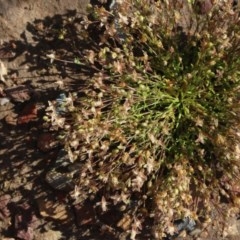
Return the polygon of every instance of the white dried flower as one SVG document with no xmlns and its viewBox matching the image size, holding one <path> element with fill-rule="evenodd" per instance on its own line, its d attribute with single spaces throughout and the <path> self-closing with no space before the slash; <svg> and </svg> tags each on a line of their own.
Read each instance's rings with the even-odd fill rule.
<svg viewBox="0 0 240 240">
<path fill-rule="evenodd" d="M 2 82 L 6 82 L 4 76 L 5 75 L 7 75 L 7 69 L 3 62 L 0 60 L 0 79 Z"/>
</svg>

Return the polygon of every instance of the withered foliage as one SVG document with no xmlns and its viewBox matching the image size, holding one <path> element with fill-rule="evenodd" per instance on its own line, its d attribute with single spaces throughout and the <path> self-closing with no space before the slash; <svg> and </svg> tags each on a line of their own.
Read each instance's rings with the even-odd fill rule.
<svg viewBox="0 0 240 240">
<path fill-rule="evenodd" d="M 92 196 L 101 196 L 98 204 L 104 212 L 119 205 L 126 216 L 132 217 L 128 231 L 132 239 L 142 230 L 142 223 L 148 219 L 153 222 L 153 235 L 159 240 L 167 233 L 173 234 L 175 230 L 172 223 L 177 218 L 190 217 L 196 220 L 202 217 L 207 220 L 212 206 L 218 202 L 222 193 L 231 201 L 229 182 L 239 183 L 239 134 L 238 130 L 239 116 L 239 106 L 238 102 L 240 74 L 240 28 L 239 11 L 226 1 L 215 1 L 207 14 L 197 14 L 193 1 L 181 1 L 121 0 L 111 6 L 110 11 L 98 6 L 89 7 L 89 15 L 77 23 L 78 38 L 88 43 L 88 47 L 78 55 L 72 51 L 72 62 L 92 69 L 94 75 L 85 81 L 83 87 L 77 92 L 69 95 L 67 100 L 63 103 L 66 110 L 66 114 L 58 114 L 55 103 L 50 103 L 47 110 L 48 120 L 53 129 L 59 130 L 71 160 L 80 162 L 79 176 L 75 181 L 76 187 L 72 195 L 79 203 Z M 68 39 L 68 31 L 63 38 Z"/>
</svg>

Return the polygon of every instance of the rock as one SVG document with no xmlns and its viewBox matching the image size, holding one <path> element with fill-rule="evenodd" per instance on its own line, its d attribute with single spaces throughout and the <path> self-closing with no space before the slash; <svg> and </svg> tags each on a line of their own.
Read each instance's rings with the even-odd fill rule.
<svg viewBox="0 0 240 240">
<path fill-rule="evenodd" d="M 194 230 L 196 226 L 196 222 L 192 219 L 188 217 L 185 217 L 185 218 L 174 221 L 174 225 L 176 226 L 177 230 L 178 233 L 184 230 L 188 231 L 189 232 Z"/>
<path fill-rule="evenodd" d="M 37 116 L 38 111 L 36 103 L 30 103 L 26 105 L 23 109 L 20 115 L 19 115 L 17 120 L 17 124 L 21 125 L 22 124 L 26 124 L 30 122 L 36 121 L 38 119 Z"/>
<path fill-rule="evenodd" d="M 74 189 L 74 185 L 72 175 L 68 173 L 64 173 L 55 171 L 56 170 L 50 170 L 46 175 L 45 179 L 46 181 L 53 189 L 63 191 L 69 192 Z"/>
<path fill-rule="evenodd" d="M 57 114 L 62 115 L 64 115 L 65 114 L 67 110 L 66 107 L 67 101 L 67 97 L 65 93 L 61 93 L 56 100 L 56 110 Z"/>
<path fill-rule="evenodd" d="M 38 139 L 37 146 L 42 152 L 47 152 L 52 150 L 58 146 L 58 142 L 51 133 L 42 133 L 39 137 Z"/>
<path fill-rule="evenodd" d="M 30 100 L 34 92 L 33 91 L 33 90 L 26 86 L 22 85 L 18 86 L 5 89 L 4 92 L 6 95 L 11 101 L 21 103 Z"/>
</svg>

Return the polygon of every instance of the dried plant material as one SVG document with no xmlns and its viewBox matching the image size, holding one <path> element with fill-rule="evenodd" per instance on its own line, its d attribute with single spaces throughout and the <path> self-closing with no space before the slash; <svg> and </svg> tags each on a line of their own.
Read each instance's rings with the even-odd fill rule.
<svg viewBox="0 0 240 240">
<path fill-rule="evenodd" d="M 240 221 L 235 218 L 229 218 L 227 222 L 225 224 L 223 232 L 223 237 L 226 239 L 231 239 L 231 237 L 240 236 Z"/>
<path fill-rule="evenodd" d="M 34 240 L 34 231 L 31 227 L 27 227 L 27 229 L 20 229 L 18 230 L 16 235 L 19 239 L 24 240 Z"/>
<path fill-rule="evenodd" d="M 5 122 L 10 125 L 15 126 L 17 125 L 17 121 L 18 117 L 17 119 L 18 115 L 16 113 L 12 112 L 10 112 L 5 118 Z"/>
<path fill-rule="evenodd" d="M 129 230 L 131 228 L 132 220 L 133 220 L 131 216 L 126 214 L 127 215 L 124 215 L 122 219 L 117 223 L 117 227 L 118 227 L 124 230 L 125 231 Z"/>
<path fill-rule="evenodd" d="M 0 79 L 2 82 L 6 82 L 4 76 L 7 75 L 7 69 L 3 62 L 0 60 Z"/>
<path fill-rule="evenodd" d="M 11 199 L 11 196 L 6 194 L 7 195 L 4 195 L 0 196 L 0 219 L 3 220 L 7 217 L 9 217 L 10 213 L 8 208 L 7 206 Z"/>
<path fill-rule="evenodd" d="M 8 88 L 4 90 L 4 92 L 8 98 L 12 100 L 14 102 L 19 102 L 21 103 L 30 100 L 31 97 L 33 93 L 33 90 L 28 87 L 23 85 L 19 85 L 19 86 Z"/>
<path fill-rule="evenodd" d="M 106 212 L 107 210 L 107 202 L 104 196 L 103 195 L 101 201 L 100 205 L 102 209 L 103 212 Z"/>
<path fill-rule="evenodd" d="M 52 54 L 47 54 L 46 57 L 50 59 L 50 63 L 53 63 L 55 59 L 56 58 L 54 53 L 50 53 Z"/>
<path fill-rule="evenodd" d="M 11 101 L 7 98 L 0 98 L 0 104 L 1 106 L 5 105 Z"/>
<path fill-rule="evenodd" d="M 63 89 L 65 86 L 64 81 L 60 79 L 56 81 L 56 83 L 59 88 L 59 89 Z"/>
<path fill-rule="evenodd" d="M 63 237 L 61 232 L 59 231 L 51 230 L 49 230 L 45 232 L 37 235 L 37 239 L 40 240 L 59 240 L 63 238 L 61 237 Z"/>
<path fill-rule="evenodd" d="M 34 26 L 37 31 L 42 32 L 44 31 L 44 26 L 43 22 L 39 21 L 41 22 L 36 22 Z"/>
<path fill-rule="evenodd" d="M 4 44 L 0 45 L 0 59 L 7 59 L 12 58 L 16 55 L 15 54 L 13 51 L 16 47 L 16 46 L 13 42 L 5 43 L 7 42 L 3 43 Z"/>
<path fill-rule="evenodd" d="M 240 31 L 240 21 L 238 13 L 224 7 L 223 1 L 176 1 L 172 0 L 164 1 L 119 1 L 108 2 L 109 11 L 101 7 L 93 6 L 89 8 L 91 18 L 85 17 L 79 28 L 81 39 L 89 43 L 93 43 L 92 33 L 101 31 L 98 42 L 76 56 L 75 48 L 66 55 L 68 59 L 76 59 L 95 73 L 81 85 L 75 98 L 71 98 L 71 104 L 66 104 L 66 95 L 62 94 L 54 101 L 50 102 L 46 112 L 46 120 L 50 129 L 61 130 L 65 146 L 71 160 L 79 163 L 79 176 L 74 198 L 98 199 L 97 208 L 101 216 L 111 213 L 112 209 L 118 208 L 124 215 L 120 221 L 116 220 L 118 227 L 128 232 L 130 239 L 136 239 L 142 230 L 142 224 L 146 218 L 140 211 L 144 206 L 153 220 L 153 226 L 156 230 L 156 239 L 161 239 L 168 234 L 192 231 L 190 228 L 177 231 L 173 223 L 174 219 L 183 219 L 188 216 L 198 219 L 198 214 L 208 220 L 212 209 L 211 195 L 216 192 L 230 196 L 231 188 L 224 188 L 217 176 L 225 174 L 234 179 L 239 173 L 236 143 L 240 136 L 233 131 L 229 134 L 228 128 L 235 125 L 238 130 L 240 118 L 238 113 L 239 105 L 240 63 L 239 59 Z M 72 39 L 65 34 L 63 41 L 68 44 Z M 58 62 L 68 62 L 53 56 L 48 56 Z M 214 197 L 217 206 L 220 197 Z M 199 5 L 198 11 L 203 17 L 194 12 Z M 203 209 L 199 209 L 200 203 L 204 203 Z M 187 225 L 185 220 L 181 226 Z M 51 173 L 53 179 L 57 176 Z"/>
<path fill-rule="evenodd" d="M 213 3 L 212 2 L 214 1 L 208 0 L 197 0 L 196 2 L 195 0 L 194 7 L 195 9 L 198 14 L 207 14 L 211 11 L 213 7 Z"/>
<path fill-rule="evenodd" d="M 19 239 L 28 240 L 33 240 L 34 238 L 34 230 L 39 227 L 40 223 L 39 219 L 36 216 L 33 211 L 33 210 L 30 205 L 25 202 L 24 203 L 16 205 L 14 205 L 15 210 L 16 212 L 15 214 L 13 224 L 14 222 L 14 229 L 16 233 L 16 235 Z"/>
<path fill-rule="evenodd" d="M 40 214 L 43 217 L 47 217 L 51 218 L 55 220 L 62 221 L 70 220 L 71 219 L 71 215 L 66 206 L 62 204 L 55 202 L 49 201 L 51 200 L 46 200 L 42 198 L 38 199 L 37 200 L 38 206 Z"/>
<path fill-rule="evenodd" d="M 52 127 L 54 130 L 58 130 L 59 128 L 63 128 L 65 124 L 65 119 L 66 121 L 65 117 L 63 117 L 59 114 L 55 105 L 55 104 L 49 101 L 49 105 L 46 109 L 46 116 L 45 118 L 46 120 L 51 122 Z"/>
<path fill-rule="evenodd" d="M 144 172 L 140 172 L 141 171 L 137 172 L 134 172 L 135 177 L 133 178 L 132 182 L 132 186 L 135 191 L 139 191 L 140 192 L 142 187 L 144 183 L 147 179 L 146 174 L 145 176 Z"/>
<path fill-rule="evenodd" d="M 14 114 L 14 104 L 10 102 L 6 103 L 6 104 L 1 106 L 0 104 L 0 109 L 1 113 L 0 116 L 0 120 L 4 119 L 5 118 L 9 115 Z"/>
</svg>

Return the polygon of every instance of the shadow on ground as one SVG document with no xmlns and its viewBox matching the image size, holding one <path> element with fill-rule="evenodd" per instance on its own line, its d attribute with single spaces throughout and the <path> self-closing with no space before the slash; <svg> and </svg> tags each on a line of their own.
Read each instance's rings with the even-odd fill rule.
<svg viewBox="0 0 240 240">
<path fill-rule="evenodd" d="M 65 192 L 54 189 L 45 182 L 45 175 L 54 164 L 62 146 L 58 146 L 43 153 L 38 147 L 39 136 L 46 131 L 43 126 L 44 109 L 48 106 L 48 101 L 54 100 L 63 92 L 79 91 L 85 79 L 90 78 L 93 73 L 88 67 L 77 64 L 77 60 L 81 58 L 86 45 L 83 39 L 79 36 L 78 23 L 82 20 L 76 11 L 70 11 L 65 15 L 57 15 L 53 17 L 48 17 L 43 20 L 39 19 L 32 23 L 28 23 L 26 30 L 32 35 L 32 42 L 28 40 L 23 32 L 20 39 L 9 43 L 2 48 L 6 53 L 11 52 L 16 53 L 3 61 L 10 66 L 19 65 L 16 69 L 12 67 L 8 70 L 7 85 L 2 85 L 2 97 L 6 97 L 6 89 L 18 86 L 29 86 L 36 94 L 29 100 L 20 102 L 10 99 L 11 106 L 5 114 L 4 106 L 0 106 L 0 112 L 3 116 L 0 125 L 0 138 L 1 142 L 0 157 L 0 167 L 1 171 L 0 180 L 1 191 L 0 196 L 0 239 L 5 237 L 30 240 L 31 239 L 99 239 L 101 233 L 101 239 L 115 239 L 113 234 L 106 234 L 100 231 L 102 225 L 98 222 L 79 226 L 75 209 Z M 6 117 L 12 114 L 17 118 L 21 116 L 26 106 L 33 103 L 38 106 L 37 117 L 23 124 L 18 124 L 17 119 L 13 124 L 6 121 Z M 52 62 L 47 56 L 53 53 L 58 60 Z M 56 238 L 49 237 L 52 232 Z"/>
</svg>

